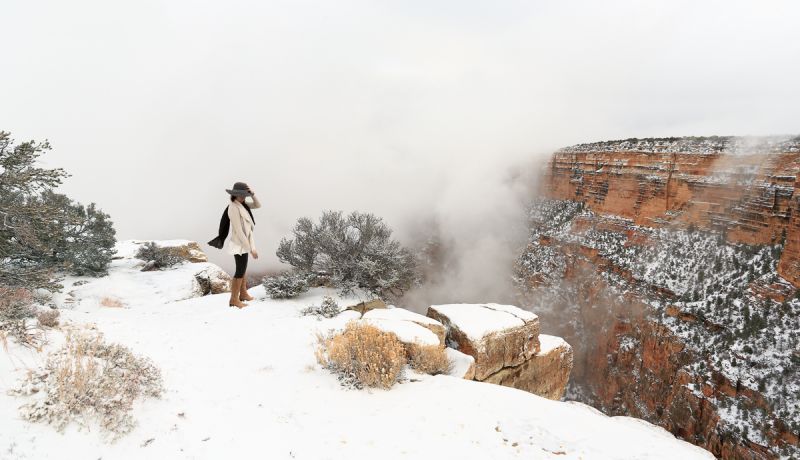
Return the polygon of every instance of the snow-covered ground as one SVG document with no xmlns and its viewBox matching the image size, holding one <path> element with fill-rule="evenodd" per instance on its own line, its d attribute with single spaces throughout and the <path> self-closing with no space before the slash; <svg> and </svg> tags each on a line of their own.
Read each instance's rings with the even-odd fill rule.
<svg viewBox="0 0 800 460">
<path fill-rule="evenodd" d="M 64 279 L 65 293 L 74 290 L 73 302 L 62 310 L 61 323 L 95 324 L 108 341 L 123 343 L 136 353 L 151 358 L 162 370 L 166 391 L 161 399 L 144 400 L 134 408 L 138 428 L 115 443 L 108 443 L 97 429 L 79 431 L 71 425 L 63 435 L 47 425 L 25 422 L 17 412 L 24 399 L 6 394 L 28 370 L 39 366 L 62 339 L 59 331 L 47 332 L 51 343 L 41 354 L 11 343 L 0 359 L 0 459 L 255 458 L 339 459 L 381 458 L 540 459 L 674 459 L 713 458 L 708 452 L 675 438 L 666 431 L 640 420 L 623 417 L 608 417 L 583 404 L 551 401 L 519 390 L 447 376 L 411 375 L 390 390 L 347 390 L 314 360 L 315 333 L 343 326 L 344 318 L 322 319 L 301 316 L 299 312 L 308 305 L 320 303 L 324 295 L 336 296 L 333 291 L 316 288 L 297 300 L 268 300 L 261 285 L 249 291 L 257 298 L 243 311 L 227 307 L 228 293 L 180 300 L 189 290 L 194 272 L 208 264 L 185 264 L 163 272 L 138 272 L 135 259 L 114 260 L 109 276 L 72 288 L 77 278 Z M 118 299 L 123 306 L 103 306 L 103 298 Z M 64 307 L 64 296 L 57 296 L 55 301 Z"/>
</svg>

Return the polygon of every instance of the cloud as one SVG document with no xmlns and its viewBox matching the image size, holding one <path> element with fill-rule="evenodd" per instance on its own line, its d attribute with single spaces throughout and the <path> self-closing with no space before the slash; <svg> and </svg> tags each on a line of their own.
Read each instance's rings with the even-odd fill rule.
<svg viewBox="0 0 800 460">
<path fill-rule="evenodd" d="M 121 238 L 189 238 L 204 242 L 212 237 L 226 199 L 223 189 L 241 179 L 252 185 L 265 204 L 256 216 L 258 242 L 263 256 L 254 268 L 278 266 L 273 251 L 298 216 L 318 216 L 322 209 L 369 210 L 385 217 L 401 239 L 410 240 L 423 222 L 435 222 L 463 255 L 451 289 L 467 297 L 491 294 L 483 285 L 499 285 L 514 244 L 507 230 L 520 224 L 523 196 L 551 150 L 565 144 L 633 136 L 796 133 L 795 112 L 799 102 L 800 32 L 791 21 L 800 10 L 795 2 L 631 2 L 455 2 L 293 1 L 249 2 L 143 1 L 125 5 L 85 0 L 72 2 L 13 2 L 5 7 L 0 43 L 15 43 L 4 51 L 0 127 L 20 138 L 50 139 L 55 149 L 47 161 L 74 174 L 62 189 L 81 202 L 95 201 L 114 218 Z M 213 260 L 231 268 L 227 255 L 208 248 Z"/>
</svg>

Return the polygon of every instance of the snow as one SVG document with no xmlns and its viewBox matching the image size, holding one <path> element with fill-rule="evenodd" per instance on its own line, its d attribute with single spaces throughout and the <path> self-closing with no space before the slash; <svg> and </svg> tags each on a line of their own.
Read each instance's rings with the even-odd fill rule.
<svg viewBox="0 0 800 460">
<path fill-rule="evenodd" d="M 539 354 L 547 353 L 551 351 L 560 347 L 570 347 L 564 339 L 560 337 L 549 335 L 541 334 L 539 335 L 540 345 L 540 350 Z"/>
<path fill-rule="evenodd" d="M 473 366 L 475 361 L 473 357 L 449 347 L 445 349 L 448 358 L 452 364 L 452 368 L 449 375 L 460 378 L 464 378 L 467 373 L 469 368 Z"/>
<path fill-rule="evenodd" d="M 109 275 L 98 279 L 83 277 L 70 277 L 65 279 L 63 292 L 55 295 L 53 300 L 67 302 L 68 295 L 80 301 L 85 308 L 89 303 L 99 306 L 104 299 L 120 300 L 125 308 L 156 303 L 161 304 L 193 297 L 198 286 L 193 276 L 207 270 L 212 271 L 221 270 L 217 265 L 210 263 L 180 263 L 169 270 L 140 272 L 143 261 L 132 258 L 111 261 L 113 269 L 109 271 Z M 88 284 L 72 287 L 69 281 L 92 280 Z M 118 245 L 123 251 L 126 247 Z"/>
<path fill-rule="evenodd" d="M 151 358 L 162 370 L 166 392 L 160 400 L 145 400 L 135 406 L 134 417 L 140 422 L 134 431 L 112 445 L 104 441 L 98 429 L 79 431 L 70 426 L 63 435 L 46 425 L 26 422 L 17 415 L 23 400 L 6 394 L 27 371 L 41 364 L 63 338 L 57 329 L 47 333 L 51 342 L 41 354 L 10 342 L 0 361 L 0 457 L 11 459 L 56 458 L 183 458 L 360 459 L 372 458 L 551 459 L 712 459 L 709 453 L 677 439 L 653 425 L 620 417 L 607 417 L 585 405 L 552 401 L 519 390 L 446 376 L 415 376 L 389 390 L 346 390 L 334 376 L 317 364 L 314 355 L 316 336 L 354 319 L 353 312 L 322 320 L 299 315 L 307 305 L 320 303 L 325 295 L 336 296 L 331 289 L 316 288 L 296 299 L 270 300 L 260 285 L 249 290 L 256 300 L 243 310 L 228 307 L 228 293 L 187 299 L 194 272 L 209 264 L 184 264 L 166 271 L 138 272 L 130 259 L 113 260 L 109 275 L 75 288 L 69 286 L 80 278 L 65 278 L 65 291 L 75 290 L 70 308 L 65 308 L 64 295 L 53 300 L 62 308 L 62 324 L 95 325 L 109 341 L 125 344 L 136 353 Z M 522 320 L 502 311 L 480 308 L 480 315 L 460 305 L 457 309 L 468 319 L 486 320 L 499 325 L 519 324 Z M 124 308 L 103 307 L 96 299 L 112 295 L 124 304 Z"/>
<path fill-rule="evenodd" d="M 517 317 L 524 321 L 526 323 L 536 320 L 538 317 L 537 315 L 529 311 L 524 310 L 518 307 L 511 305 L 505 305 L 493 303 L 482 304 L 484 307 L 490 309 L 507 313 Z"/>
<path fill-rule="evenodd" d="M 444 304 L 431 307 L 444 315 L 473 341 L 479 341 L 488 334 L 522 326 L 526 323 L 538 317 L 534 314 L 509 305 L 487 304 Z"/>
<path fill-rule="evenodd" d="M 417 343 L 421 345 L 440 345 L 439 338 L 430 330 L 416 323 L 409 321 L 393 319 L 365 318 L 363 322 L 374 326 L 384 331 L 394 333 L 402 343 Z"/>
<path fill-rule="evenodd" d="M 397 308 L 390 305 L 389 308 L 381 309 L 380 308 L 371 310 L 364 314 L 364 319 L 391 319 L 409 321 L 421 324 L 442 326 L 438 321 L 428 317 L 403 308 Z"/>
</svg>

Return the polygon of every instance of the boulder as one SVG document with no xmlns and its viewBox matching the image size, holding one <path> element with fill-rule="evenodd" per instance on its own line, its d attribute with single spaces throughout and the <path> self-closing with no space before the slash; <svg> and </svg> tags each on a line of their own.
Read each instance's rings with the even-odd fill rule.
<svg viewBox="0 0 800 460">
<path fill-rule="evenodd" d="M 169 240 L 167 241 L 161 241 L 157 243 L 163 247 L 173 247 L 180 256 L 191 263 L 209 262 L 207 256 L 202 250 L 197 242 L 184 240 Z"/>
<path fill-rule="evenodd" d="M 209 264 L 207 267 L 194 274 L 193 287 L 193 292 L 198 296 L 202 296 L 212 294 L 217 294 L 226 292 L 230 292 L 230 283 L 231 277 L 223 270 L 219 266 Z"/>
<path fill-rule="evenodd" d="M 452 364 L 452 368 L 448 375 L 469 380 L 473 380 L 475 376 L 475 361 L 472 356 L 462 353 L 457 350 L 450 348 L 446 348 L 445 351 L 449 359 Z"/>
<path fill-rule="evenodd" d="M 518 366 L 504 368 L 489 376 L 482 381 L 524 390 L 552 400 L 560 400 L 564 393 L 569 379 L 573 363 L 573 349 L 563 338 L 546 335 L 540 335 L 540 351 Z"/>
<path fill-rule="evenodd" d="M 445 341 L 446 331 L 444 325 L 438 321 L 428 317 L 405 309 L 392 306 L 382 309 L 373 309 L 367 312 L 363 316 L 364 319 L 384 319 L 410 321 L 428 329 L 438 337 L 440 344 L 444 345 Z"/>
<path fill-rule="evenodd" d="M 535 314 L 510 305 L 488 304 L 462 304 L 434 305 L 429 307 L 427 315 L 443 324 L 446 329 L 447 345 L 473 357 L 475 361 L 475 378 L 481 381 L 505 367 L 518 366 L 539 351 L 539 320 Z"/>
</svg>

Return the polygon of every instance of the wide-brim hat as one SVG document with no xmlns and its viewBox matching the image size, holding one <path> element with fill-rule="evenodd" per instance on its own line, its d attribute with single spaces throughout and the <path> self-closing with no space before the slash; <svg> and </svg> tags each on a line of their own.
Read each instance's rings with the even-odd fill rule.
<svg viewBox="0 0 800 460">
<path fill-rule="evenodd" d="M 246 183 L 242 182 L 236 182 L 231 189 L 226 189 L 226 192 L 234 196 L 245 196 L 245 197 L 254 195 L 248 191 L 248 187 Z"/>
</svg>

